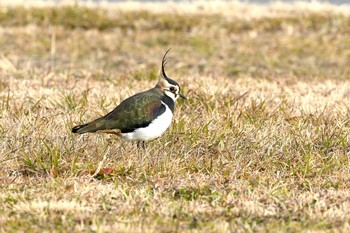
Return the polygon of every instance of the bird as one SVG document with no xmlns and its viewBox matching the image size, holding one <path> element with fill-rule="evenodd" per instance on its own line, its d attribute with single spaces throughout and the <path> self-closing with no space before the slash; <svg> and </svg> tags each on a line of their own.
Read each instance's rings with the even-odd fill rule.
<svg viewBox="0 0 350 233">
<path fill-rule="evenodd" d="M 76 126 L 72 128 L 72 133 L 78 134 L 91 133 L 104 133 L 117 135 L 126 141 L 137 141 L 137 147 L 142 146 L 145 150 L 145 142 L 155 139 L 161 136 L 171 124 L 175 107 L 175 103 L 179 97 L 187 101 L 187 97 L 181 93 L 181 89 L 179 84 L 168 76 L 165 71 L 165 67 L 167 63 L 166 57 L 170 50 L 169 48 L 164 55 L 162 60 L 161 67 L 160 78 L 155 87 L 143 92 L 134 95 L 124 100 L 114 109 L 106 115 L 99 118 L 88 123 Z"/>
</svg>

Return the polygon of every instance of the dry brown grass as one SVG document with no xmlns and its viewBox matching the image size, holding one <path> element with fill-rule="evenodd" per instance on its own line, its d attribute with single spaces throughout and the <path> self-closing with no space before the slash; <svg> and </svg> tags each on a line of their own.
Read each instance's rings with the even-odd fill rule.
<svg viewBox="0 0 350 233">
<path fill-rule="evenodd" d="M 180 14 L 168 15 L 144 11 L 140 14 L 126 11 L 113 16 L 100 15 L 101 22 L 113 22 L 103 29 L 97 21 L 83 27 L 74 12 L 91 11 L 86 9 L 58 8 L 56 14 L 69 17 L 61 21 L 53 21 L 52 9 L 30 10 L 14 8 L 13 13 L 37 20 L 33 23 L 3 15 L 0 30 L 0 138 L 0 231 L 7 232 L 21 231 L 168 232 L 221 232 L 238 231 L 287 232 L 349 231 L 350 211 L 349 171 L 350 140 L 350 76 L 349 17 L 324 11 L 285 17 L 265 17 L 250 20 L 211 15 L 207 16 Z M 135 145 L 107 135 L 71 135 L 70 130 L 72 126 L 104 114 L 114 108 L 124 98 L 155 85 L 162 55 L 168 47 L 173 47 L 169 58 L 168 73 L 181 84 L 189 100 L 177 104 L 173 124 L 161 138 L 148 143 L 147 153 L 137 150 Z M 90 175 L 102 160 L 105 172 L 94 178 Z M 123 23 L 113 21 L 124 18 Z"/>
</svg>

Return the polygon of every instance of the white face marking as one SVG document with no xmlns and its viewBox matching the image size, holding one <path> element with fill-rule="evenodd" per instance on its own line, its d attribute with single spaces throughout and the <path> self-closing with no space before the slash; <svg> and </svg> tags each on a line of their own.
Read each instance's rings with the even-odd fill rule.
<svg viewBox="0 0 350 233">
<path fill-rule="evenodd" d="M 165 94 L 174 100 L 174 102 L 178 99 L 179 95 L 179 88 L 178 86 L 169 84 L 167 88 L 165 88 Z"/>
<path fill-rule="evenodd" d="M 152 123 L 146 127 L 144 128 L 140 128 L 134 131 L 135 132 L 126 133 L 122 133 L 121 136 L 124 140 L 129 141 L 148 141 L 156 138 L 162 135 L 165 131 L 170 125 L 172 120 L 173 114 L 169 107 L 165 104 L 162 101 L 162 103 L 166 108 L 165 112 L 161 115 L 154 119 Z"/>
</svg>

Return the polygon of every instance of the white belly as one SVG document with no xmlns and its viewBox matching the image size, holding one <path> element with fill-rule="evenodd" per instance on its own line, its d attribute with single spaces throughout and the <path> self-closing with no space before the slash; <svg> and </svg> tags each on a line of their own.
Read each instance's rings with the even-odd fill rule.
<svg viewBox="0 0 350 233">
<path fill-rule="evenodd" d="M 162 103 L 165 105 L 166 109 L 164 113 L 153 120 L 153 122 L 146 127 L 144 128 L 140 128 L 132 132 L 128 133 L 122 133 L 121 136 L 124 140 L 129 141 L 147 141 L 152 140 L 162 135 L 165 131 L 170 125 L 172 120 L 173 114 L 169 107 L 166 104 Z"/>
</svg>

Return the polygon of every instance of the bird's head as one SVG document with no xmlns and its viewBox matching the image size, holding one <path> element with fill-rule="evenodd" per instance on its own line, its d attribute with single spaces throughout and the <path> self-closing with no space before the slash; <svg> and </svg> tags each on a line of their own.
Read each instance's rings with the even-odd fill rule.
<svg viewBox="0 0 350 233">
<path fill-rule="evenodd" d="M 161 77 L 158 83 L 157 82 L 157 87 L 158 87 L 168 96 L 174 100 L 174 102 L 180 97 L 186 100 L 187 98 L 180 92 L 181 90 L 180 85 L 175 81 L 168 77 L 165 72 L 165 66 L 167 62 L 166 60 L 166 56 L 170 50 L 170 48 L 165 54 L 163 57 L 162 61 L 161 76 Z"/>
</svg>

